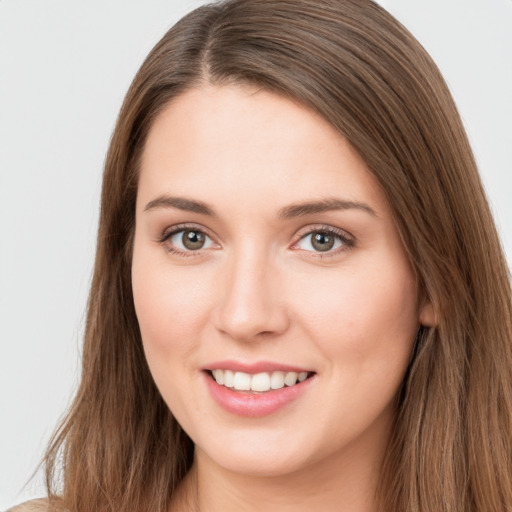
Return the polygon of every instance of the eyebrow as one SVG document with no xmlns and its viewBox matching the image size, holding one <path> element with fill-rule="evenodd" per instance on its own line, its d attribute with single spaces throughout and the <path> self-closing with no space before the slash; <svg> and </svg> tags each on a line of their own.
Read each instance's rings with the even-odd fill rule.
<svg viewBox="0 0 512 512">
<path fill-rule="evenodd" d="M 304 216 L 311 214 L 329 212 L 327 211 L 345 210 L 356 209 L 361 210 L 373 216 L 378 217 L 377 213 L 368 205 L 361 202 L 344 200 L 336 198 L 329 198 L 324 200 L 309 202 L 292 204 L 280 210 L 279 217 L 285 219 Z"/>
<path fill-rule="evenodd" d="M 148 211 L 161 208 L 176 208 L 185 211 L 197 213 L 210 216 L 215 216 L 213 209 L 203 202 L 179 197 L 161 196 L 147 203 L 144 211 Z"/>
<path fill-rule="evenodd" d="M 292 204 L 281 209 L 278 214 L 278 218 L 287 219 L 304 216 L 317 213 L 322 213 L 330 211 L 356 209 L 363 211 L 373 216 L 378 217 L 377 213 L 371 207 L 364 203 L 355 201 L 351 201 L 335 198 L 322 199 L 324 200 L 299 203 Z M 216 215 L 212 207 L 201 201 L 188 199 L 181 197 L 161 196 L 148 203 L 145 207 L 144 211 L 148 211 L 161 208 L 174 208 L 185 211 L 216 217 Z"/>
</svg>

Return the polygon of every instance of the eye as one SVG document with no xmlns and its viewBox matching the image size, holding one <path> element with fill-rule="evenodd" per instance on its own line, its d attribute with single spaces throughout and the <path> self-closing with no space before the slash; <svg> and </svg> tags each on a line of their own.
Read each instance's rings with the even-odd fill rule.
<svg viewBox="0 0 512 512">
<path fill-rule="evenodd" d="M 193 228 L 189 228 L 187 229 L 178 229 L 166 234 L 162 240 L 162 243 L 166 244 L 170 252 L 181 253 L 198 251 L 203 249 L 207 249 L 215 245 L 211 238 L 201 230 Z"/>
<path fill-rule="evenodd" d="M 342 250 L 353 246 L 353 241 L 343 234 L 330 228 L 328 229 L 319 229 L 311 231 L 301 237 L 299 241 L 292 247 L 299 249 L 312 252 L 321 253 L 337 252 L 337 250 Z"/>
</svg>

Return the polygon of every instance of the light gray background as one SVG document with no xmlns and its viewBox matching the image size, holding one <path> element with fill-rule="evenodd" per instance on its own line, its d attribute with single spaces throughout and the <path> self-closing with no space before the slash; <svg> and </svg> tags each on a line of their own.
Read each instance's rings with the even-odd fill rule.
<svg viewBox="0 0 512 512">
<path fill-rule="evenodd" d="M 41 474 L 24 487 L 41 456 L 50 433 L 69 401 L 77 382 L 84 310 L 93 260 L 102 164 L 115 119 L 128 85 L 147 52 L 178 18 L 203 2 L 199 0 L 0 0 L 0 510 L 26 499 L 44 495 Z M 381 0 L 382 4 L 407 26 L 427 48 L 445 74 L 465 122 L 501 232 L 509 262 L 512 262 L 512 33 L 512 0 Z"/>
</svg>

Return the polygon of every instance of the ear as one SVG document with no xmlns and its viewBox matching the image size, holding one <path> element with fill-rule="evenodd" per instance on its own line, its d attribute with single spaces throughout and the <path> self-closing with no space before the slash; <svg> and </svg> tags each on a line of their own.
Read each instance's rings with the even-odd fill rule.
<svg viewBox="0 0 512 512">
<path fill-rule="evenodd" d="M 422 326 L 429 327 L 437 326 L 437 322 L 435 310 L 430 300 L 426 299 L 422 305 L 420 309 L 419 320 Z"/>
</svg>

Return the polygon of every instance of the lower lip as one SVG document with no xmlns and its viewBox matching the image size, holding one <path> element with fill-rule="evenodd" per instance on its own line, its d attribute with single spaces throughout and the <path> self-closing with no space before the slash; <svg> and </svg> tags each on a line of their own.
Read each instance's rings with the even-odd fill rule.
<svg viewBox="0 0 512 512">
<path fill-rule="evenodd" d="M 204 374 L 208 388 L 214 400 L 224 409 L 229 412 L 240 416 L 251 417 L 260 417 L 269 415 L 281 409 L 298 398 L 309 386 L 314 377 L 310 377 L 304 381 L 291 386 L 262 393 L 252 393 L 241 391 L 237 391 L 218 384 L 207 371 Z"/>
</svg>

